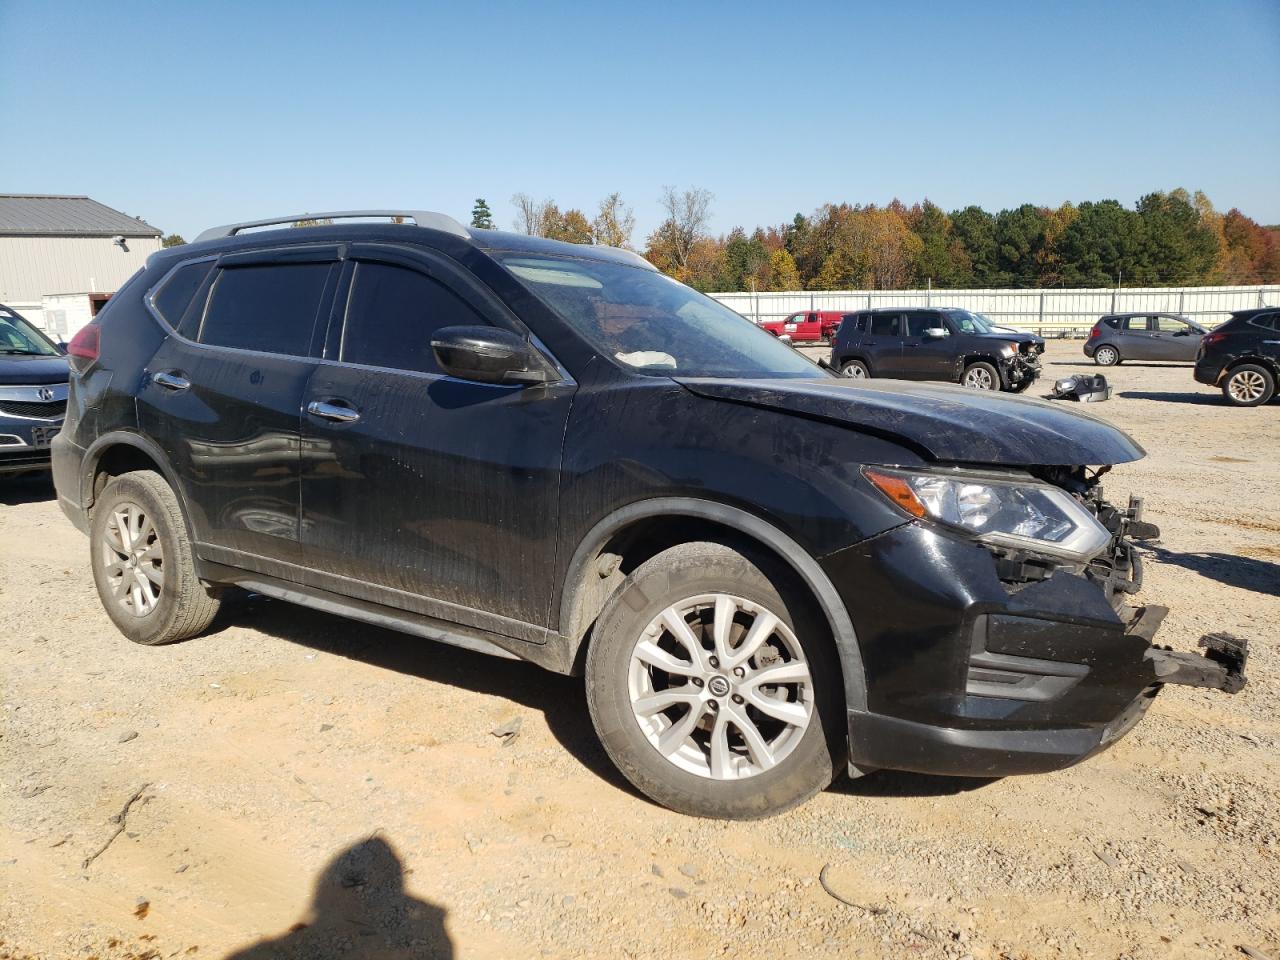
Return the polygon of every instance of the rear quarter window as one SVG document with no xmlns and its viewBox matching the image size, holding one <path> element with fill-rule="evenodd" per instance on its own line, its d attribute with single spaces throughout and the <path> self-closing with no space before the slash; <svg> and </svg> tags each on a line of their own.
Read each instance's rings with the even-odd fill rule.
<svg viewBox="0 0 1280 960">
<path fill-rule="evenodd" d="M 184 319 L 189 313 L 198 313 L 199 309 L 193 309 L 195 297 L 216 266 L 213 260 L 184 264 L 172 271 L 152 297 L 152 305 L 161 318 L 175 329 L 181 330 Z"/>
<path fill-rule="evenodd" d="M 1280 313 L 1275 313 L 1271 314 L 1266 314 L 1255 317 L 1249 322 L 1253 325 L 1268 331 L 1280 331 Z"/>
</svg>

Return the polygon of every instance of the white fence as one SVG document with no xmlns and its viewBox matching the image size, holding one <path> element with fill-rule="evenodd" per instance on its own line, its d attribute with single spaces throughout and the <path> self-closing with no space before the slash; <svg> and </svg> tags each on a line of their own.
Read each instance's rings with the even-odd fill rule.
<svg viewBox="0 0 1280 960">
<path fill-rule="evenodd" d="M 1225 321 L 1233 311 L 1266 306 L 1280 306 L 1280 286 L 1090 289 L 918 290 L 712 293 L 711 297 L 755 322 L 780 318 L 805 309 L 849 311 L 877 307 L 957 307 L 983 314 L 996 323 L 1051 336 L 1084 336 L 1096 320 L 1104 314 L 1148 311 L 1184 315 L 1208 327 Z"/>
</svg>

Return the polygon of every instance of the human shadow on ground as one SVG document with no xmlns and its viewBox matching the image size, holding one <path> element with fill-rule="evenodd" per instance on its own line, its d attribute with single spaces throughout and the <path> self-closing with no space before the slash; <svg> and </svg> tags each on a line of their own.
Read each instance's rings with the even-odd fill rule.
<svg viewBox="0 0 1280 960">
<path fill-rule="evenodd" d="M 33 476 L 27 475 L 8 477 L 0 475 L 0 505 L 8 505 L 12 506 L 51 501 L 56 499 L 56 494 L 51 477 L 47 472 Z"/>
<path fill-rule="evenodd" d="M 1145 546 L 1144 551 L 1159 562 L 1179 566 L 1227 585 L 1271 596 L 1280 596 L 1280 563 L 1250 557 L 1214 552 L 1192 552 L 1188 553 L 1171 551 L 1159 546 Z"/>
<path fill-rule="evenodd" d="M 499 658 L 277 600 L 254 596 L 236 603 L 221 624 L 236 623 L 312 649 L 353 659 L 396 672 L 503 698 L 542 712 L 550 731 L 560 744 L 590 771 L 616 788 L 640 796 L 611 763 L 597 738 L 589 716 L 582 679 L 553 673 L 529 662 Z"/>
<path fill-rule="evenodd" d="M 1123 391 L 1118 393 L 1120 397 L 1130 399 L 1152 400 L 1165 402 L 1221 406 L 1225 403 L 1220 394 L 1195 392 L 1164 392 L 1142 391 Z"/>
<path fill-rule="evenodd" d="M 354 960 L 394 960 L 398 958 L 430 958 L 434 960 L 451 960 L 455 953 L 445 927 L 446 910 L 431 903 L 411 897 L 405 892 L 403 866 L 388 842 L 376 835 L 348 848 L 334 857 L 319 877 L 308 916 L 280 936 L 263 940 L 230 954 L 225 960 L 322 960 L 337 956 Z"/>
</svg>

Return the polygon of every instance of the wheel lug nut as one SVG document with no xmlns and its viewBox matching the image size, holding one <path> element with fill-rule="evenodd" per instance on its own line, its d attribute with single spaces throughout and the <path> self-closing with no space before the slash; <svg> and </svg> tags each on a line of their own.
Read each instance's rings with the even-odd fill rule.
<svg viewBox="0 0 1280 960">
<path fill-rule="evenodd" d="M 743 678 L 745 675 L 745 671 L 743 667 L 739 666 L 734 668 L 733 672 L 735 677 L 739 678 Z"/>
<path fill-rule="evenodd" d="M 709 663 L 711 667 L 715 668 L 719 668 L 719 662 L 717 657 L 713 656 L 709 658 Z"/>
<path fill-rule="evenodd" d="M 704 685 L 704 681 L 700 678 L 694 677 L 692 681 L 696 687 L 701 687 Z"/>
<path fill-rule="evenodd" d="M 744 698 L 738 694 L 734 694 L 732 697 L 733 702 L 740 705 L 744 703 Z"/>
<path fill-rule="evenodd" d="M 714 699 L 712 699 L 707 702 L 708 709 L 713 712 L 717 711 L 719 706 L 718 702 Z"/>
</svg>

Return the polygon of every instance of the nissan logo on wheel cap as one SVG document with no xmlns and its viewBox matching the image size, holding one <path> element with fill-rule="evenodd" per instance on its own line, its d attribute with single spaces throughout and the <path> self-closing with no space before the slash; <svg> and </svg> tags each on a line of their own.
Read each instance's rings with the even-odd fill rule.
<svg viewBox="0 0 1280 960">
<path fill-rule="evenodd" d="M 714 695 L 722 697 L 728 694 L 730 689 L 729 681 L 725 677 L 717 675 L 711 678 L 708 682 L 707 687 L 709 692 Z"/>
</svg>

